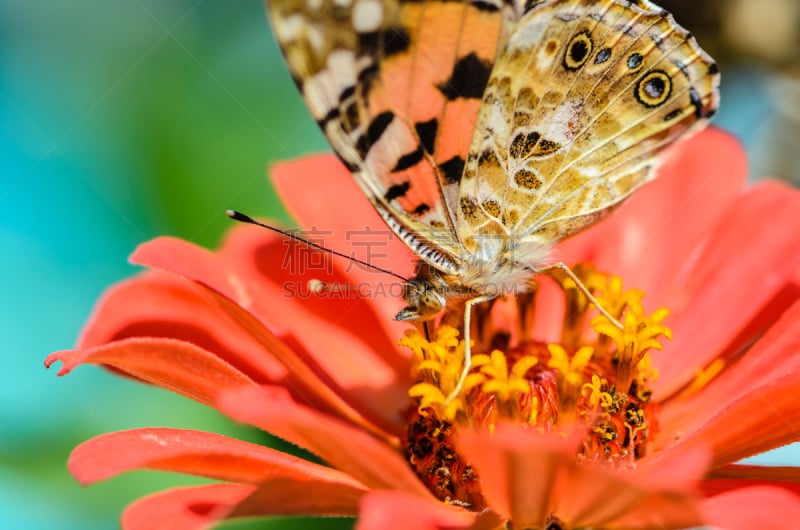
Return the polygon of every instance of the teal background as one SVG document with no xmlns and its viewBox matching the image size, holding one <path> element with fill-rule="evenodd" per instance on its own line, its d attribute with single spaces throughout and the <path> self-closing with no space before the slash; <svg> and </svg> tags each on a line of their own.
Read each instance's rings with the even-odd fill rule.
<svg viewBox="0 0 800 530">
<path fill-rule="evenodd" d="M 70 0 L 1 0 L 0 7 L 0 273 L 1 290 L 0 343 L 4 373 L 0 387 L 0 528 L 115 529 L 121 508 L 136 497 L 175 485 L 201 482 L 182 476 L 144 472 L 133 473 L 84 489 L 76 484 L 64 467 L 71 448 L 100 433 L 143 426 L 170 426 L 209 430 L 261 442 L 263 434 L 233 425 L 215 412 L 163 391 L 117 378 L 93 367 L 81 367 L 64 379 L 42 367 L 47 352 L 70 348 L 97 298 L 107 286 L 136 272 L 125 260 L 138 243 L 167 233 L 213 248 L 230 222 L 223 213 L 228 207 L 289 222 L 264 177 L 269 162 L 328 148 L 295 91 L 269 30 L 261 0 Z M 776 109 L 763 87 L 770 74 L 759 64 L 729 66 L 718 123 L 738 133 L 758 159 L 756 135 Z M 760 462 L 798 464 L 798 452 L 792 448 L 761 457 Z M 309 526 L 309 520 L 284 520 L 271 523 L 278 528 Z"/>
</svg>

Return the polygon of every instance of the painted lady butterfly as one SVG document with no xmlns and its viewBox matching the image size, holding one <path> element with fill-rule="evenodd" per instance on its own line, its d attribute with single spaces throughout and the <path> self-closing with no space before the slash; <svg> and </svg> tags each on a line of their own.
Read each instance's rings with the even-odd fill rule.
<svg viewBox="0 0 800 530">
<path fill-rule="evenodd" d="M 696 129 L 715 113 L 718 103 L 718 67 L 671 15 L 646 0 L 270 0 L 270 7 L 275 33 L 311 113 L 385 222 L 420 257 L 415 275 L 406 288 L 406 307 L 396 317 L 401 320 L 429 320 L 454 300 L 465 301 L 465 338 L 468 345 L 470 306 L 504 292 L 524 291 L 534 275 L 548 268 L 547 256 L 555 244 L 603 217 L 653 175 L 655 157 L 661 149 Z M 556 264 L 576 280 L 564 264 Z M 469 370 L 469 351 L 464 374 Z"/>
</svg>

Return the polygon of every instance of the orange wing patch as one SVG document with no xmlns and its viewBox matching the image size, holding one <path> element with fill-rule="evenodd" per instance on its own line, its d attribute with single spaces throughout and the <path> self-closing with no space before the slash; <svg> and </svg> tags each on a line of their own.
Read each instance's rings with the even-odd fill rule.
<svg viewBox="0 0 800 530">
<path fill-rule="evenodd" d="M 419 239 L 454 257 L 460 253 L 455 228 L 458 185 L 475 126 L 481 98 L 497 54 L 514 16 L 511 6 L 486 0 L 405 2 L 394 0 L 273 0 L 270 4 L 275 31 L 292 71 L 313 114 L 336 150 L 382 215 Z"/>
</svg>

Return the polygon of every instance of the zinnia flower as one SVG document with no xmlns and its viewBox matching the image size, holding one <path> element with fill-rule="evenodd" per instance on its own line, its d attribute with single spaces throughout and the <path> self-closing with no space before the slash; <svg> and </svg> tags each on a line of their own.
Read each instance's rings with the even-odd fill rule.
<svg viewBox="0 0 800 530">
<path fill-rule="evenodd" d="M 742 190 L 747 167 L 741 149 L 729 136 L 712 128 L 671 149 L 658 179 L 641 190 L 608 220 L 558 247 L 558 258 L 573 265 L 607 310 L 624 324 L 622 331 L 596 312 L 565 278 L 542 278 L 535 292 L 478 306 L 475 317 L 475 365 L 461 393 L 447 400 L 463 360 L 457 314 L 446 315 L 439 325 L 413 330 L 390 319 L 403 303 L 376 273 L 319 253 L 251 226 L 236 226 L 216 254 L 174 238 L 160 238 L 140 246 L 130 259 L 153 270 L 111 288 L 100 301 L 75 350 L 51 354 L 46 364 L 62 361 L 61 375 L 84 363 L 98 364 L 190 397 L 310 451 L 329 466 L 216 434 L 164 428 L 148 428 L 102 435 L 74 449 L 68 468 L 85 485 L 134 469 L 168 470 L 218 479 L 221 483 L 168 490 L 134 501 L 122 516 L 123 528 L 202 528 L 222 519 L 258 515 L 358 516 L 358 528 L 679 528 L 709 525 L 725 528 L 795 528 L 800 520 L 799 469 L 734 464 L 742 459 L 800 439 L 800 248 L 794 228 L 800 215 L 800 193 L 772 181 Z M 384 226 L 335 157 L 322 155 L 279 165 L 273 171 L 276 187 L 299 224 L 335 249 L 358 248 L 357 241 L 372 241 L 369 262 L 409 276 L 414 259 L 400 242 L 385 236 Z"/>
</svg>

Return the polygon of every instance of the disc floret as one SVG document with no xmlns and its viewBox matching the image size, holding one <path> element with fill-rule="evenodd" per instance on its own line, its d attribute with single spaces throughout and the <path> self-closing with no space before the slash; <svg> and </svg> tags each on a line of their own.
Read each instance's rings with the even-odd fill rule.
<svg viewBox="0 0 800 530">
<path fill-rule="evenodd" d="M 651 365 L 649 352 L 662 349 L 662 338 L 671 338 L 671 330 L 662 323 L 670 312 L 661 308 L 649 314 L 642 305 L 643 292 L 635 289 L 624 290 L 619 277 L 605 275 L 585 266 L 576 268 L 581 279 L 610 315 L 622 322 L 622 330 L 591 306 L 568 278 L 556 278 L 566 299 L 560 342 L 546 342 L 528 339 L 473 356 L 473 365 L 458 396 L 448 400 L 462 370 L 465 344 L 456 328 L 444 324 L 435 329 L 433 340 L 428 340 L 418 331 L 409 331 L 400 343 L 414 351 L 416 383 L 408 393 L 418 404 L 411 415 L 406 454 L 419 454 L 417 445 L 426 425 L 436 425 L 438 452 L 450 454 L 449 460 L 440 462 L 436 477 L 447 476 L 452 483 L 443 497 L 441 480 L 432 485 L 428 479 L 432 468 L 415 466 L 419 475 L 443 499 L 475 503 L 479 497 L 479 484 L 473 472 L 468 472 L 471 488 L 459 487 L 457 477 L 470 467 L 458 455 L 455 446 L 457 427 L 493 428 L 500 422 L 514 422 L 522 428 L 532 428 L 547 432 L 564 432 L 578 427 L 586 434 L 576 460 L 600 460 L 620 466 L 632 466 L 658 429 L 656 405 L 650 402 L 651 387 L 658 375 Z M 484 326 L 473 347 L 477 351 L 485 344 L 496 344 L 503 331 Z M 530 306 L 519 310 L 531 310 L 534 296 L 517 301 Z M 457 491 L 468 492 L 463 499 L 452 495 Z"/>
</svg>

